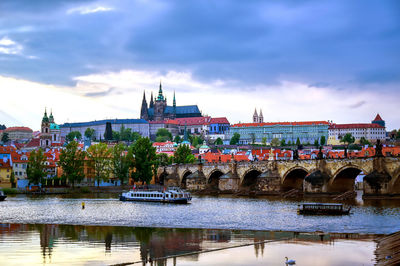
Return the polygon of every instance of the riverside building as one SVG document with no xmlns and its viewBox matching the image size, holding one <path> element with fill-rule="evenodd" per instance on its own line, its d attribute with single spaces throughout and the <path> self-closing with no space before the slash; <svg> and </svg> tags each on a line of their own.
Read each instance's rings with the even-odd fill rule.
<svg viewBox="0 0 400 266">
<path fill-rule="evenodd" d="M 229 138 L 230 138 L 236 133 L 240 134 L 239 144 L 243 144 L 262 143 L 263 138 L 266 138 L 266 143 L 270 143 L 275 138 L 279 139 L 280 141 L 285 140 L 286 143 L 290 142 L 295 144 L 298 138 L 302 144 L 310 143 L 313 144 L 317 140 L 320 142 L 321 137 L 324 136 L 326 140 L 328 137 L 328 130 L 330 123 L 326 121 L 306 121 L 304 122 L 279 122 L 257 123 L 243 123 L 235 124 L 230 127 Z"/>
</svg>

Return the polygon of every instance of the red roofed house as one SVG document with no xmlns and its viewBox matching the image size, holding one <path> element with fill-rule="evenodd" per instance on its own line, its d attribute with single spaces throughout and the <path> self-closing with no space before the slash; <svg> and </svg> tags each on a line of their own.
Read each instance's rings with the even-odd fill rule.
<svg viewBox="0 0 400 266">
<path fill-rule="evenodd" d="M 31 129 L 27 127 L 9 127 L 3 131 L 3 133 L 7 133 L 9 139 L 14 141 L 19 140 L 30 141 L 28 140 L 32 139 L 32 133 L 33 133 L 32 129 Z"/>
<path fill-rule="evenodd" d="M 384 121 L 380 118 L 379 113 L 373 122 L 374 123 L 368 123 L 346 124 L 331 124 L 329 128 L 329 132 L 328 143 L 330 145 L 337 145 L 344 144 L 340 141 L 343 136 L 349 133 L 355 138 L 355 142 L 359 143 L 361 138 L 363 137 L 367 140 L 371 142 L 375 142 L 379 139 L 382 140 L 386 139 L 386 130 L 384 126 Z"/>
</svg>

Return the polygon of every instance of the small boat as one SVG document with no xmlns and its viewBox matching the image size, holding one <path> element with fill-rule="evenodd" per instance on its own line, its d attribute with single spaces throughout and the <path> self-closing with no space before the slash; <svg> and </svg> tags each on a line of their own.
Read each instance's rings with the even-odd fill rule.
<svg viewBox="0 0 400 266">
<path fill-rule="evenodd" d="M 0 190 L 0 201 L 4 201 L 7 196 L 4 194 L 4 191 Z"/>
<path fill-rule="evenodd" d="M 178 203 L 185 204 L 190 202 L 192 198 L 190 193 L 183 190 L 177 187 L 161 188 L 135 188 L 134 188 L 127 192 L 120 194 L 120 201 L 134 201 L 151 202 L 174 203 Z"/>
<path fill-rule="evenodd" d="M 312 215 L 346 215 L 350 214 L 350 211 L 351 207 L 347 208 L 349 209 L 344 209 L 343 204 L 329 203 L 304 203 L 300 205 L 298 205 L 298 212 L 299 214 Z"/>
</svg>

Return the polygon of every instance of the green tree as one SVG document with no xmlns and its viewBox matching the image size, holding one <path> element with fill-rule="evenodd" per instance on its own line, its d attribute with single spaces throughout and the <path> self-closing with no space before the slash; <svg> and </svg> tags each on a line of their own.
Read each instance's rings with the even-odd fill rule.
<svg viewBox="0 0 400 266">
<path fill-rule="evenodd" d="M 372 144 L 364 137 L 361 137 L 360 140 L 360 144 L 363 146 Z"/>
<path fill-rule="evenodd" d="M 132 132 L 131 136 L 130 141 L 134 142 L 138 140 L 140 137 L 141 139 L 141 135 L 137 132 Z"/>
<path fill-rule="evenodd" d="M 120 132 L 116 131 L 112 131 L 112 139 L 115 141 L 119 141 L 120 139 Z"/>
<path fill-rule="evenodd" d="M 262 145 L 265 146 L 266 146 L 267 141 L 267 137 L 263 137 L 262 140 Z"/>
<path fill-rule="evenodd" d="M 109 176 L 111 168 L 111 152 L 110 150 L 105 143 L 98 143 L 100 144 L 91 145 L 87 150 L 89 162 L 89 166 L 93 169 L 96 182 L 97 180 L 97 182 L 98 187 L 99 185 L 101 180 L 105 181 L 109 179 Z"/>
<path fill-rule="evenodd" d="M 232 137 L 230 141 L 230 145 L 237 145 L 239 142 L 240 138 L 240 134 L 236 132 Z"/>
<path fill-rule="evenodd" d="M 282 139 L 280 142 L 280 146 L 282 147 L 286 146 L 286 142 L 285 139 Z"/>
<path fill-rule="evenodd" d="M 175 135 L 174 142 L 176 143 L 180 143 L 182 140 L 180 136 L 178 134 L 176 137 Z"/>
<path fill-rule="evenodd" d="M 296 144 L 297 146 L 301 145 L 300 139 L 298 138 L 297 137 Z"/>
<path fill-rule="evenodd" d="M 125 128 L 123 124 L 120 129 L 120 133 L 119 131 L 120 136 L 120 140 L 124 141 L 128 141 L 132 139 L 132 132 L 131 128 Z"/>
<path fill-rule="evenodd" d="M 46 158 L 41 149 L 37 149 L 39 150 L 33 150 L 30 154 L 28 162 L 26 171 L 29 182 L 30 183 L 37 185 L 39 185 L 39 183 L 42 183 L 42 179 L 46 176 L 45 168 L 45 164 Z"/>
<path fill-rule="evenodd" d="M 325 136 L 321 136 L 320 141 L 320 145 L 323 146 L 326 144 L 326 137 Z"/>
<path fill-rule="evenodd" d="M 63 170 L 62 177 L 65 181 L 67 179 L 72 185 L 74 189 L 75 183 L 79 183 L 83 180 L 85 176 L 84 171 L 84 166 L 85 162 L 86 152 L 80 150 L 77 142 L 73 141 L 66 146 L 66 148 L 61 151 L 59 164 Z"/>
<path fill-rule="evenodd" d="M 318 139 L 315 139 L 314 144 L 314 146 L 318 148 L 319 147 L 319 143 Z"/>
<path fill-rule="evenodd" d="M 17 187 L 16 186 L 15 174 L 14 171 L 12 171 L 10 177 L 10 181 L 12 189 L 13 188 Z"/>
<path fill-rule="evenodd" d="M 183 164 L 188 163 L 193 163 L 195 160 L 195 158 L 191 151 L 190 147 L 187 145 L 180 145 L 174 153 L 174 162 L 177 163 Z"/>
<path fill-rule="evenodd" d="M 81 140 L 82 136 L 82 134 L 78 131 L 71 131 L 73 132 L 69 132 L 66 136 L 66 140 L 69 142 L 74 141 L 75 137 L 77 140 Z"/>
<path fill-rule="evenodd" d="M 203 142 L 204 140 L 199 136 L 195 136 L 193 139 L 192 144 L 195 148 L 196 147 L 200 146 Z"/>
<path fill-rule="evenodd" d="M 157 155 L 157 160 L 159 165 L 161 166 L 165 166 L 169 165 L 170 160 L 169 159 L 168 155 L 164 153 L 161 153 Z"/>
<path fill-rule="evenodd" d="M 125 145 L 121 144 L 117 144 L 113 147 L 112 152 L 112 167 L 114 175 L 114 176 L 120 180 L 122 185 L 128 180 L 129 176 L 129 169 L 131 162 L 129 156 L 130 158 L 130 153 L 127 152 L 127 148 Z"/>
<path fill-rule="evenodd" d="M 289 140 L 287 144 L 289 146 L 293 145 L 291 144 L 293 143 Z"/>
<path fill-rule="evenodd" d="M 95 130 L 91 128 L 87 128 L 85 131 L 84 136 L 89 139 L 93 140 L 94 138 L 94 136 Z"/>
<path fill-rule="evenodd" d="M 355 142 L 355 138 L 353 137 L 351 133 L 346 133 L 342 138 L 340 141 L 344 143 L 347 143 L 348 145 L 353 143 Z"/>
<path fill-rule="evenodd" d="M 157 161 L 156 150 L 152 145 L 151 141 L 147 138 L 140 138 L 133 144 L 132 148 L 132 152 L 134 159 L 133 165 L 135 170 L 132 174 L 132 178 L 136 181 L 140 181 L 144 183 L 149 183 L 151 180 L 157 165 Z"/>
<path fill-rule="evenodd" d="M 397 132 L 396 137 L 396 139 L 400 139 L 400 128 Z"/>
<path fill-rule="evenodd" d="M 9 141 L 9 136 L 7 132 L 3 132 L 1 140 L 4 144 L 5 143 Z"/>
<path fill-rule="evenodd" d="M 278 138 L 273 138 L 271 141 L 271 146 L 276 147 L 278 147 L 280 144 L 280 142 Z"/>
<path fill-rule="evenodd" d="M 221 138 L 219 137 L 218 137 L 215 142 L 214 145 L 223 145 L 223 142 Z"/>
<path fill-rule="evenodd" d="M 164 142 L 168 140 L 171 141 L 172 139 L 172 135 L 167 129 L 163 128 L 159 128 L 156 133 L 156 141 L 159 142 Z"/>
</svg>

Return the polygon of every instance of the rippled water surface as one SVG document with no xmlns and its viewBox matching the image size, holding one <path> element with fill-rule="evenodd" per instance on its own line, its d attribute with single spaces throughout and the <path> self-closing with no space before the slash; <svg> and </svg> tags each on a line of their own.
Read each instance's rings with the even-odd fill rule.
<svg viewBox="0 0 400 266">
<path fill-rule="evenodd" d="M 341 216 L 306 216 L 298 215 L 296 211 L 299 202 L 274 200 L 263 198 L 207 197 L 194 197 L 191 204 L 185 205 L 180 205 L 153 203 L 121 202 L 117 198 L 101 196 L 94 198 L 69 198 L 58 196 L 46 196 L 36 197 L 20 195 L 13 197 L 8 197 L 6 201 L 0 203 L 0 223 L 50 224 L 108 225 L 129 226 L 184 228 L 246 229 L 254 230 L 314 231 L 387 234 L 400 230 L 400 205 L 394 201 L 387 202 L 379 201 L 369 204 L 359 205 L 355 204 L 352 208 L 353 215 Z M 86 208 L 82 211 L 81 204 L 84 200 Z"/>
</svg>

